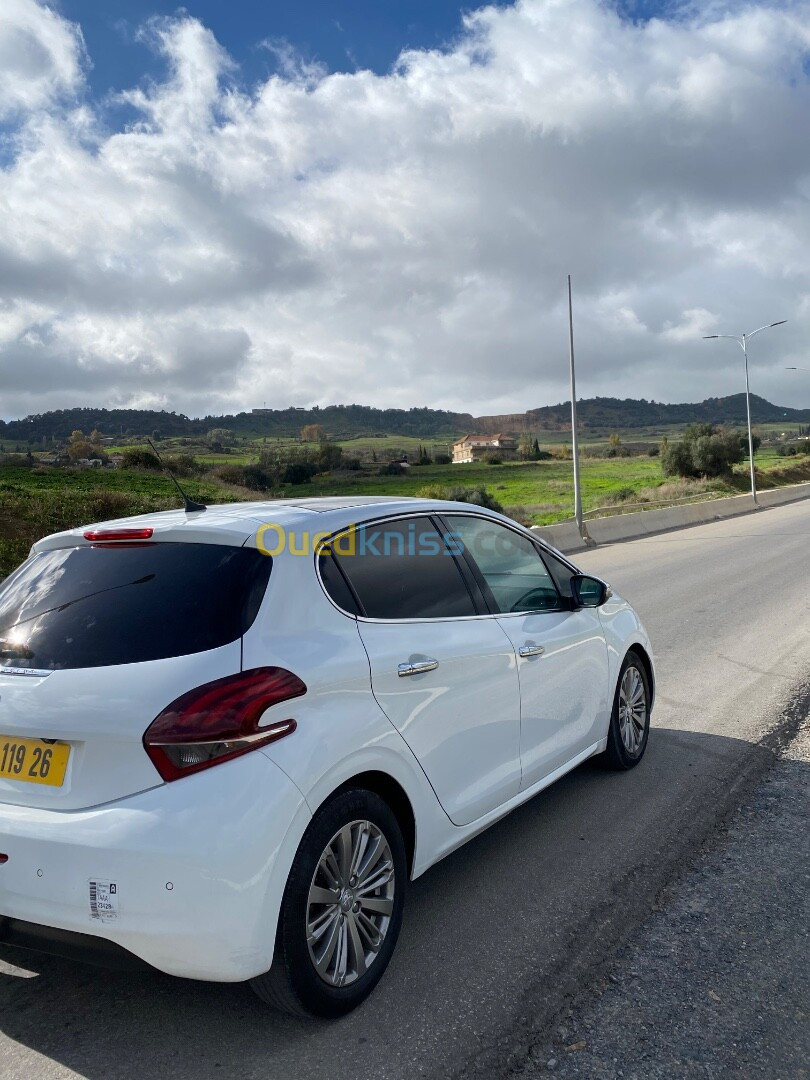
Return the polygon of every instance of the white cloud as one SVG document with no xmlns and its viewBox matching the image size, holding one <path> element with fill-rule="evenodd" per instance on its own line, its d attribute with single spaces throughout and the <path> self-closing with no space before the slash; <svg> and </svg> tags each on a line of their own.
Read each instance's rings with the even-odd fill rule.
<svg viewBox="0 0 810 1080">
<path fill-rule="evenodd" d="M 0 119 L 48 106 L 58 99 L 75 95 L 82 85 L 83 40 L 79 28 L 63 19 L 51 9 L 32 0 L 2 0 L 0 11 Z"/>
<path fill-rule="evenodd" d="M 531 0 L 470 13 L 458 41 L 448 51 L 404 52 L 391 74 L 328 74 L 275 44 L 282 71 L 259 86 L 239 87 L 233 63 L 206 28 L 191 17 L 151 21 L 142 33 L 166 61 L 166 76 L 124 95 L 138 117 L 126 130 L 107 132 L 95 105 L 84 105 L 79 30 L 31 0 L 3 0 L 0 43 L 28 34 L 41 61 L 39 85 L 15 67 L 0 75 L 19 117 L 11 156 L 0 178 L 0 412 L 11 415 L 77 403 L 156 402 L 197 414 L 253 406 L 351 401 L 495 411 L 528 408 L 566 396 L 565 273 L 573 273 L 580 393 L 687 400 L 739 390 L 738 357 L 699 339 L 705 331 L 736 332 L 785 316 L 789 325 L 757 339 L 751 378 L 756 391 L 787 402 L 803 398 L 783 366 L 807 366 L 810 157 L 810 8 L 792 2 L 632 25 L 596 0 Z"/>
</svg>

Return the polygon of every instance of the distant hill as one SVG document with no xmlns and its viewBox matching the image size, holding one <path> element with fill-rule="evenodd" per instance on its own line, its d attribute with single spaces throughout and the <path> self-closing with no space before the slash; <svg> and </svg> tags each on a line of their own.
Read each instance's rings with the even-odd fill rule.
<svg viewBox="0 0 810 1080">
<path fill-rule="evenodd" d="M 607 429 L 612 430 L 707 422 L 719 424 L 746 424 L 746 397 L 742 393 L 721 398 L 710 398 L 698 403 L 668 404 L 641 399 L 594 398 L 577 401 L 578 422 L 583 429 Z M 476 431 L 493 433 L 501 430 L 534 432 L 571 429 L 570 401 L 558 405 L 547 406 L 521 413 L 476 418 Z M 752 419 L 754 423 L 779 422 L 806 424 L 810 419 L 810 410 L 798 410 L 775 405 L 761 397 L 751 395 Z"/>
<path fill-rule="evenodd" d="M 203 436 L 212 428 L 227 428 L 238 434 L 262 437 L 296 436 L 304 424 L 320 424 L 333 439 L 365 435 L 407 435 L 425 438 L 446 438 L 463 433 L 528 432 L 558 431 L 570 429 L 570 404 L 566 402 L 521 413 L 474 417 L 470 414 L 425 408 L 399 409 L 380 409 L 359 405 L 342 405 L 308 409 L 263 410 L 256 412 L 191 418 L 175 412 L 147 410 L 108 410 L 89 407 L 54 411 L 0 423 L 0 441 L 25 443 L 67 439 L 73 430 L 81 429 L 87 434 L 96 429 L 106 436 Z M 578 418 L 585 431 L 640 429 L 696 422 L 744 424 L 746 420 L 745 396 L 740 394 L 721 398 L 709 398 L 699 403 L 667 404 L 641 399 L 592 398 L 578 401 Z M 810 423 L 810 409 L 800 410 L 774 405 L 762 397 L 751 396 L 753 422 Z"/>
</svg>

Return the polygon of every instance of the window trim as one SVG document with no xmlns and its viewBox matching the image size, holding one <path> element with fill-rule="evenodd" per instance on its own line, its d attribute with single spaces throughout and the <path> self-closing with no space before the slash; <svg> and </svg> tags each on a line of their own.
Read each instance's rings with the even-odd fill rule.
<svg viewBox="0 0 810 1080">
<path fill-rule="evenodd" d="M 332 553 L 334 564 L 355 604 L 357 611 L 351 612 L 341 607 L 334 599 L 326 587 L 321 574 L 320 559 L 324 557 L 320 549 L 314 553 L 316 576 L 319 584 L 326 597 L 335 609 L 342 614 L 355 620 L 359 619 L 363 610 L 363 606 L 355 589 L 340 563 Z M 323 542 L 323 547 L 329 546 L 334 538 L 340 536 L 341 532 L 333 533 L 329 539 Z"/>
</svg>

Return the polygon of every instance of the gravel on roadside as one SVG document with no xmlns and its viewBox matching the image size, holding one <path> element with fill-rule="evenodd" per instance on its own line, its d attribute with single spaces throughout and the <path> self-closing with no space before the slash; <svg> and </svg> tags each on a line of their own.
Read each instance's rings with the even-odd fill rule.
<svg viewBox="0 0 810 1080">
<path fill-rule="evenodd" d="M 559 1017 L 551 1036 L 534 1044 L 529 1061 L 515 1075 L 524 1080 L 550 1077 L 590 1080 L 756 1080 L 803 1080 L 810 1077 L 810 728 L 806 721 L 798 736 L 732 818 L 704 848 L 697 864 L 681 877 L 634 938 L 617 955 L 601 980 Z"/>
</svg>

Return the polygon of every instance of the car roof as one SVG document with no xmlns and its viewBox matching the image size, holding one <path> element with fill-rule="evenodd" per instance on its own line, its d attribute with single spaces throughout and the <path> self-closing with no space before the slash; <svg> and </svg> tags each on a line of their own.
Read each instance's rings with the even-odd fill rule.
<svg viewBox="0 0 810 1080">
<path fill-rule="evenodd" d="M 206 510 L 187 513 L 181 509 L 132 516 L 87 524 L 47 536 L 35 543 L 32 550 L 38 552 L 88 543 L 83 534 L 91 530 L 103 531 L 152 527 L 154 540 L 195 543 L 216 543 L 239 547 L 254 538 L 262 524 L 273 523 L 291 529 L 313 526 L 320 532 L 330 532 L 376 516 L 395 516 L 399 514 L 430 511 L 472 511 L 495 517 L 500 516 L 484 508 L 470 504 L 443 500 L 368 495 L 349 497 L 320 497 L 272 500 L 210 505 Z"/>
</svg>

